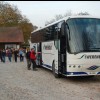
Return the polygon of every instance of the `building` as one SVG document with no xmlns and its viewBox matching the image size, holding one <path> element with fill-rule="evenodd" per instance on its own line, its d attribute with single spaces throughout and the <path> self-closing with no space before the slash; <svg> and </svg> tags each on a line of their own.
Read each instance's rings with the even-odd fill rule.
<svg viewBox="0 0 100 100">
<path fill-rule="evenodd" d="M 20 48 L 20 46 L 24 41 L 23 33 L 21 29 L 18 27 L 0 27 L 0 48 L 5 48 L 3 49 L 10 48 Z"/>
</svg>

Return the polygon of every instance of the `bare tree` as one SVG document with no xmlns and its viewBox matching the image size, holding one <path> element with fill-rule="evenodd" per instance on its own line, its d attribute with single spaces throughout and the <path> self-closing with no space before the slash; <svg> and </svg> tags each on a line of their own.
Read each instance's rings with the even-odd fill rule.
<svg viewBox="0 0 100 100">
<path fill-rule="evenodd" d="M 56 21 L 57 20 L 53 19 L 49 21 L 46 21 L 45 26 L 47 26 L 47 25 L 52 23 Z"/>
<path fill-rule="evenodd" d="M 72 11 L 71 10 L 67 10 L 64 16 L 64 17 L 69 16 L 73 15 L 72 14 Z"/>
<path fill-rule="evenodd" d="M 91 15 L 87 12 L 80 12 L 76 15 Z"/>
<path fill-rule="evenodd" d="M 55 16 L 55 19 L 56 21 L 64 17 L 60 14 L 59 14 Z"/>
<path fill-rule="evenodd" d="M 46 27 L 49 23 L 49 21 L 46 21 L 45 24 Z"/>
<path fill-rule="evenodd" d="M 91 15 L 87 12 L 80 12 L 76 14 L 73 14 L 71 10 L 67 10 L 65 14 L 63 15 L 60 14 L 56 15 L 55 14 L 55 19 L 53 19 L 50 21 L 46 21 L 45 26 L 54 22 L 58 20 L 63 18 L 64 17 L 75 15 Z"/>
<path fill-rule="evenodd" d="M 45 26 L 54 22 L 63 18 L 64 17 L 69 16 L 73 15 L 72 14 L 71 10 L 67 10 L 69 11 L 66 11 L 65 15 L 60 14 L 56 15 L 55 14 L 55 19 L 50 20 L 52 21 L 47 21 L 45 22 Z"/>
</svg>

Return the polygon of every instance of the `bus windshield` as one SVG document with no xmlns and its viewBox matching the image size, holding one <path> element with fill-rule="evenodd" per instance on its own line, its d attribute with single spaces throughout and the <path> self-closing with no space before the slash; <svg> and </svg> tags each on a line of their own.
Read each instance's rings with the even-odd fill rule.
<svg viewBox="0 0 100 100">
<path fill-rule="evenodd" d="M 68 27 L 69 25 L 69 32 L 68 36 L 70 37 L 69 41 L 70 51 L 72 53 L 89 52 L 95 52 L 93 51 L 98 52 L 100 52 L 100 19 L 92 18 L 72 18 L 74 19 L 69 19 L 67 22 Z"/>
</svg>

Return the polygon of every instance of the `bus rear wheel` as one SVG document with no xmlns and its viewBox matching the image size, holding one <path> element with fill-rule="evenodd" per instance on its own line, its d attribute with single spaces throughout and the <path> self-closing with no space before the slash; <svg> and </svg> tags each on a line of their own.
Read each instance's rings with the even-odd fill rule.
<svg viewBox="0 0 100 100">
<path fill-rule="evenodd" d="M 53 62 L 52 66 L 53 76 L 54 74 L 55 78 L 59 78 L 60 76 L 58 72 L 58 75 L 55 71 L 55 63 Z"/>
</svg>

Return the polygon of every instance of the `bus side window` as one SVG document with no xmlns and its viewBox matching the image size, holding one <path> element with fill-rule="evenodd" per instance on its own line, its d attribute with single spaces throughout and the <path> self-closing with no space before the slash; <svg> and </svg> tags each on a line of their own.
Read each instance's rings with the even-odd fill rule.
<svg viewBox="0 0 100 100">
<path fill-rule="evenodd" d="M 45 36 L 45 40 L 49 41 L 50 40 L 54 40 L 55 32 L 55 25 L 51 26 L 46 28 Z"/>
<path fill-rule="evenodd" d="M 44 41 L 45 41 L 49 40 L 50 34 L 49 28 L 46 28 L 44 34 Z"/>
</svg>

